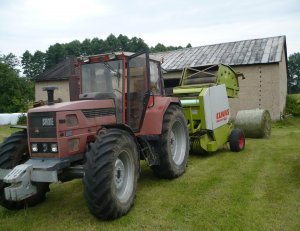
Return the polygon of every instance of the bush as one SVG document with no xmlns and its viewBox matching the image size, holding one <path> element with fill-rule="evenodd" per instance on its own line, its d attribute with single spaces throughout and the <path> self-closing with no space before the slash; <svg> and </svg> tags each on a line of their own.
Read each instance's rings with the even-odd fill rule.
<svg viewBox="0 0 300 231">
<path fill-rule="evenodd" d="M 298 95 L 288 95 L 286 99 L 286 100 L 285 114 L 292 114 L 294 116 L 300 117 L 300 96 Z"/>
<path fill-rule="evenodd" d="M 18 123 L 16 124 L 21 125 L 27 125 L 27 118 L 26 113 L 25 115 L 24 113 L 20 115 L 18 119 Z"/>
</svg>

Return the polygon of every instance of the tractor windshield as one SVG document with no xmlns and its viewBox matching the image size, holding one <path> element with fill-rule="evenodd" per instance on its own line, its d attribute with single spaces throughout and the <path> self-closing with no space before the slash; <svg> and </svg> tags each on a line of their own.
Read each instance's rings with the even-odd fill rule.
<svg viewBox="0 0 300 231">
<path fill-rule="evenodd" d="M 82 65 L 82 93 L 89 93 L 93 92 L 106 93 L 115 93 L 116 90 L 121 92 L 122 88 L 122 60 L 116 60 L 114 61 L 105 62 L 99 63 L 94 63 L 90 64 Z"/>
<path fill-rule="evenodd" d="M 120 123 L 122 119 L 122 90 L 123 64 L 123 60 L 112 60 L 107 62 L 94 63 L 82 65 L 81 73 L 82 79 L 82 93 L 102 93 L 108 95 L 112 95 L 115 100 L 117 116 L 117 119 Z"/>
</svg>

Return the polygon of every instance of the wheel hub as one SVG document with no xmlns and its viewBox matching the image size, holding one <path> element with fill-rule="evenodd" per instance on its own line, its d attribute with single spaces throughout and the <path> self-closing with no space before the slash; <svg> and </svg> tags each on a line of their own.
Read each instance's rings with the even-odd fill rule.
<svg viewBox="0 0 300 231">
<path fill-rule="evenodd" d="M 180 165 L 184 159 L 186 147 L 187 143 L 186 144 L 186 139 L 185 135 L 184 130 L 180 122 L 175 122 L 177 123 L 174 123 L 172 128 L 170 132 L 170 148 L 172 157 L 174 161 L 177 165 Z"/>
<path fill-rule="evenodd" d="M 174 157 L 176 149 L 177 143 L 175 135 L 173 131 L 171 131 L 170 142 L 171 152 L 173 157 Z"/>
<path fill-rule="evenodd" d="M 122 188 L 122 187 L 124 183 L 125 173 L 124 175 L 125 169 L 123 162 L 119 159 L 117 159 L 115 163 L 114 177 L 115 181 L 115 185 L 117 189 L 117 190 Z"/>
</svg>

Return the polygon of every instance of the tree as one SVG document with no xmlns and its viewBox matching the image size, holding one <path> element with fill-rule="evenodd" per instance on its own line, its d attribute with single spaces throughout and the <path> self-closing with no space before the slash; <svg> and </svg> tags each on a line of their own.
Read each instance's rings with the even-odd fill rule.
<svg viewBox="0 0 300 231">
<path fill-rule="evenodd" d="M 119 50 L 128 51 L 130 51 L 130 41 L 128 37 L 121 34 L 117 37 L 117 39 L 119 42 Z"/>
<path fill-rule="evenodd" d="M 65 46 L 66 45 L 57 43 L 55 44 L 50 46 L 46 52 L 45 67 L 47 69 L 51 68 L 52 67 L 57 64 L 63 60 L 67 57 L 67 53 L 65 47 Z"/>
<path fill-rule="evenodd" d="M 295 53 L 289 56 L 288 63 L 289 74 L 288 77 L 288 85 L 289 93 L 299 93 L 300 91 L 300 53 L 298 52 L 299 53 Z"/>
<path fill-rule="evenodd" d="M 32 55 L 27 49 L 23 54 L 21 60 L 22 65 L 23 69 L 23 73 L 26 77 L 30 78 L 32 74 L 31 75 L 32 70 L 31 72 L 32 66 Z"/>
<path fill-rule="evenodd" d="M 7 65 L 17 73 L 21 72 L 20 71 L 19 66 L 20 68 L 20 61 L 17 56 L 12 53 L 7 54 L 9 55 L 1 55 L 0 53 L 0 62 L 3 63 L 7 64 Z"/>
<path fill-rule="evenodd" d="M 86 55 L 91 55 L 93 53 L 91 44 L 91 40 L 89 39 L 85 39 L 81 44 L 81 54 Z M 74 55 L 73 53 L 72 55 Z"/>
<path fill-rule="evenodd" d="M 45 67 L 46 58 L 46 54 L 38 50 L 38 51 L 35 52 L 32 58 L 33 66 L 33 70 L 32 77 L 35 78 L 44 71 Z"/>
<path fill-rule="evenodd" d="M 145 43 L 143 39 L 135 37 L 131 38 L 129 43 L 129 47 L 128 51 L 132 52 L 149 51 L 149 48 L 147 44 Z"/>
<path fill-rule="evenodd" d="M 45 67 L 45 57 L 46 57 L 45 53 L 44 53 L 40 51 L 37 51 L 32 55 L 28 50 L 23 53 L 21 61 L 23 69 L 23 74 L 30 79 L 33 80 L 40 74 L 44 71 Z"/>
<path fill-rule="evenodd" d="M 27 111 L 29 101 L 33 99 L 33 84 L 24 78 L 20 78 L 16 72 L 8 65 L 0 62 L 0 93 L 1 91 L 0 98 L 0 113 L 6 113 L 23 112 Z"/>
<path fill-rule="evenodd" d="M 187 48 L 192 48 L 192 46 L 189 42 L 186 47 Z"/>
<path fill-rule="evenodd" d="M 93 38 L 91 41 L 91 46 L 92 54 L 97 54 L 104 53 L 104 40 L 97 38 Z"/>
<path fill-rule="evenodd" d="M 107 52 L 118 51 L 120 50 L 120 45 L 118 39 L 112 34 L 110 34 L 107 38 L 105 42 L 105 49 Z"/>
<path fill-rule="evenodd" d="M 79 40 L 75 40 L 73 41 L 65 44 L 65 49 L 68 56 L 80 56 L 81 54 L 81 42 Z"/>
<path fill-rule="evenodd" d="M 177 46 L 166 46 L 160 43 L 158 43 L 155 47 L 151 47 L 150 50 L 150 52 L 154 52 L 152 53 L 159 52 L 163 52 L 175 50 L 179 49 L 183 49 L 182 48 L 181 46 L 175 47 Z"/>
</svg>

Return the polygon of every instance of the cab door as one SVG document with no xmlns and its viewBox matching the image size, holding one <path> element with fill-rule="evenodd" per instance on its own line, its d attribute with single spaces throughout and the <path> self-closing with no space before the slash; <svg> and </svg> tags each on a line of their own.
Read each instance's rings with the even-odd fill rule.
<svg viewBox="0 0 300 231">
<path fill-rule="evenodd" d="M 144 117 L 150 94 L 149 93 L 149 78 L 150 74 L 149 61 L 149 57 L 148 53 L 143 53 L 141 54 L 137 54 L 129 57 L 127 68 L 127 80 L 126 113 L 126 124 L 129 125 L 134 132 L 138 132 L 143 122 Z"/>
</svg>

